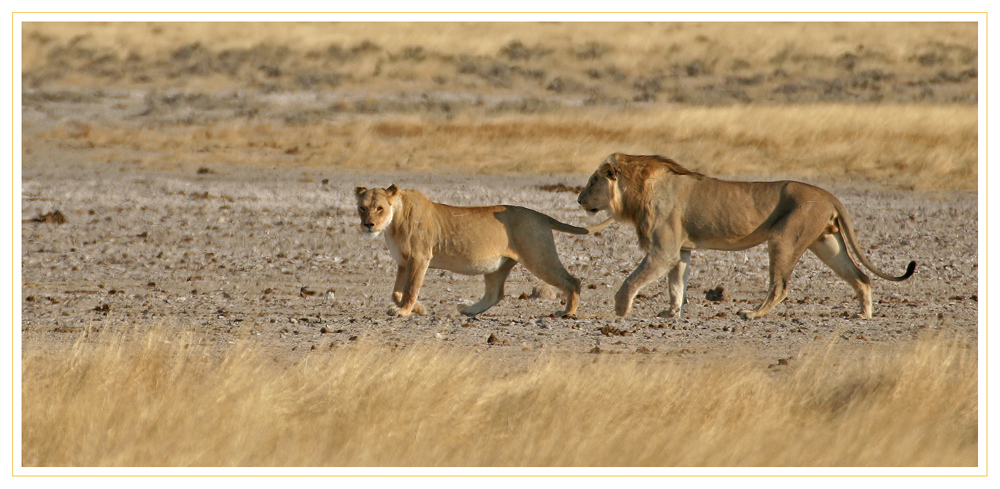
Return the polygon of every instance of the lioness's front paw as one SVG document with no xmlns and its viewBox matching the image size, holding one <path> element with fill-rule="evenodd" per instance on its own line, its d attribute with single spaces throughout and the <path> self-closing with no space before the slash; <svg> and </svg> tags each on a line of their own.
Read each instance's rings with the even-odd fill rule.
<svg viewBox="0 0 1000 489">
<path fill-rule="evenodd" d="M 387 312 L 389 316 L 396 316 L 406 318 L 410 316 L 413 310 L 408 310 L 394 306 L 390 306 Z"/>
<path fill-rule="evenodd" d="M 760 316 L 756 315 L 756 311 L 744 309 L 740 309 L 737 314 L 740 318 L 745 320 L 754 319 Z"/>
<path fill-rule="evenodd" d="M 418 302 L 416 303 L 415 303 L 412 309 L 412 312 L 416 314 L 421 316 L 425 316 L 427 313 L 426 309 L 423 305 L 422 303 Z"/>
</svg>

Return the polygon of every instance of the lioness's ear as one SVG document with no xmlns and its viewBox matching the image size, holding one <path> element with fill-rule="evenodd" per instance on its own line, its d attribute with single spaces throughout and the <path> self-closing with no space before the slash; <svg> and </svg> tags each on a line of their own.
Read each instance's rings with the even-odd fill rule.
<svg viewBox="0 0 1000 489">
<path fill-rule="evenodd" d="M 368 190 L 367 189 L 366 187 L 362 185 L 358 185 L 354 190 L 356 197 L 360 197 L 362 193 L 363 193 Z"/>
<path fill-rule="evenodd" d="M 390 197 L 394 196 L 399 191 L 398 187 L 394 184 L 391 184 L 386 190 L 387 195 Z"/>
</svg>

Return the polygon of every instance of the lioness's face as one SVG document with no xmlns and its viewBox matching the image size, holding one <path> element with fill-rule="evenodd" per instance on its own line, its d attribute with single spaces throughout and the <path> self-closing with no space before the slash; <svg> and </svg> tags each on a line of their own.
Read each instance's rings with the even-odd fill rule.
<svg viewBox="0 0 1000 489">
<path fill-rule="evenodd" d="M 603 210 L 611 210 L 614 204 L 614 200 L 616 197 L 616 174 L 611 170 L 607 164 L 603 164 L 590 178 L 586 186 L 578 197 L 578 203 L 591 215 Z"/>
<path fill-rule="evenodd" d="M 368 189 L 363 186 L 356 187 L 355 191 L 359 216 L 361 220 L 361 226 L 363 231 L 377 237 L 391 222 L 393 215 L 393 205 L 398 197 L 398 190 L 394 184 L 387 189 Z"/>
</svg>

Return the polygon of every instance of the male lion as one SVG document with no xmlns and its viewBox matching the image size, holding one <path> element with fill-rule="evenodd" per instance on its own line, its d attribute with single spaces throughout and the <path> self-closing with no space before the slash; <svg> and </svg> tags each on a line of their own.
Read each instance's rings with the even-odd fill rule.
<svg viewBox="0 0 1000 489">
<path fill-rule="evenodd" d="M 682 316 L 691 250 L 700 248 L 733 251 L 746 249 L 767 241 L 769 256 L 769 288 L 766 298 L 755 310 L 738 310 L 740 317 L 747 319 L 762 317 L 787 296 L 787 285 L 793 268 L 806 249 L 810 250 L 854 288 L 861 308 L 856 317 L 870 318 L 873 312 L 869 277 L 861 271 L 848 251 L 848 247 L 863 265 L 880 277 L 894 281 L 905 280 L 912 275 L 916 264 L 911 260 L 904 275 L 897 277 L 888 275 L 873 266 L 857 244 L 851 220 L 841 202 L 825 190 L 804 183 L 791 181 L 763 182 L 737 182 L 720 180 L 687 170 L 672 160 L 659 156 L 640 156 L 615 153 L 603 161 L 577 199 L 579 203 L 589 214 L 608 209 L 613 219 L 632 223 L 637 231 L 640 247 L 648 253 L 637 268 L 622 284 L 615 297 L 615 312 L 622 317 L 629 314 L 634 298 L 645 285 L 669 272 L 670 305 L 666 316 Z"/>
<path fill-rule="evenodd" d="M 578 307 L 580 282 L 565 270 L 556 253 L 552 230 L 581 235 L 596 233 L 614 221 L 609 218 L 599 225 L 583 228 L 565 224 L 535 210 L 514 206 L 456 207 L 432 202 L 418 190 L 399 190 L 394 183 L 386 189 L 369 189 L 361 185 L 354 188 L 363 231 L 376 236 L 383 232 L 388 248 L 398 267 L 392 298 L 397 307 L 390 307 L 389 314 L 406 317 L 413 313 L 424 315 L 427 310 L 416 300 L 428 266 L 468 275 L 485 275 L 485 294 L 476 304 L 459 306 L 459 312 L 469 315 L 479 314 L 496 304 L 503 296 L 504 283 L 512 268 L 519 262 L 540 279 L 561 289 L 566 294 L 566 308 L 559 315 L 574 315 Z"/>
</svg>

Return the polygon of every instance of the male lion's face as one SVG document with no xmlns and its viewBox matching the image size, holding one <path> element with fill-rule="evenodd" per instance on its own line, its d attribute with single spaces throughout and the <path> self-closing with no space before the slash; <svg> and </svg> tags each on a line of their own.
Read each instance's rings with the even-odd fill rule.
<svg viewBox="0 0 1000 489">
<path fill-rule="evenodd" d="M 368 189 L 363 186 L 356 187 L 355 192 L 362 231 L 377 237 L 391 222 L 393 217 L 393 205 L 397 197 L 398 189 L 394 184 L 386 189 Z"/>
<path fill-rule="evenodd" d="M 611 165 L 604 163 L 590 178 L 586 186 L 578 196 L 578 203 L 591 215 L 603 210 L 611 210 L 615 204 L 614 201 L 617 195 L 616 189 L 617 179 L 617 173 Z"/>
</svg>

